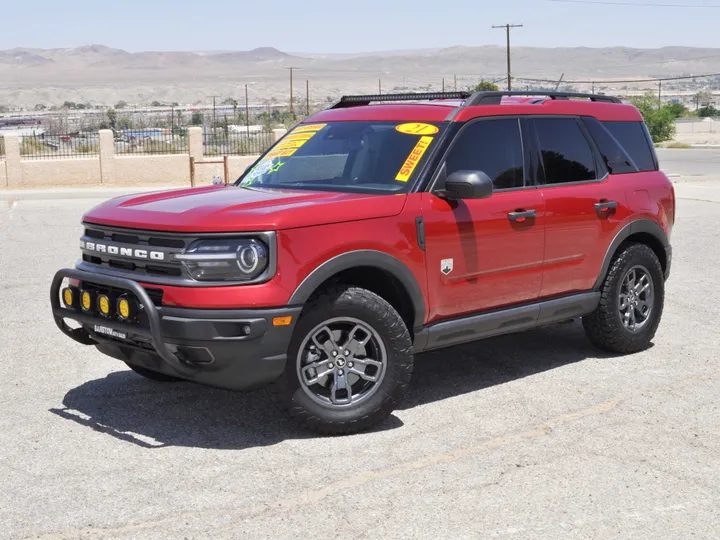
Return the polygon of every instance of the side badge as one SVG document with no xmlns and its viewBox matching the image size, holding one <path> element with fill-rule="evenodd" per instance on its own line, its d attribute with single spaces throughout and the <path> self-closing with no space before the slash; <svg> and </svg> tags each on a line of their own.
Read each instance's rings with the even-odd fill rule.
<svg viewBox="0 0 720 540">
<path fill-rule="evenodd" d="M 445 259 L 441 260 L 441 271 L 444 275 L 448 275 L 452 272 L 454 265 L 454 261 L 451 257 L 451 259 Z"/>
</svg>

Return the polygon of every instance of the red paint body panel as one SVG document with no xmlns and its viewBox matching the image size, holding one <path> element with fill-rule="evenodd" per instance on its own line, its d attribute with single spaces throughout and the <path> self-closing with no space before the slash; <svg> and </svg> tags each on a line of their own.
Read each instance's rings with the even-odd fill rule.
<svg viewBox="0 0 720 540">
<path fill-rule="evenodd" d="M 514 115 L 524 116 L 537 115 L 567 115 L 590 116 L 602 121 L 643 121 L 639 111 L 632 105 L 605 103 L 598 103 L 575 100 L 547 100 L 542 103 L 534 104 L 509 104 L 476 106 L 463 108 L 454 119 L 455 122 L 464 122 L 479 117 Z"/>
<path fill-rule="evenodd" d="M 94 208 L 83 217 L 85 221 L 99 225 L 160 231 L 197 233 L 267 231 L 303 227 L 347 221 L 356 221 L 396 215 L 401 211 L 405 200 L 405 196 L 387 195 L 368 195 L 297 190 L 251 189 L 228 186 L 214 186 L 207 188 L 162 192 L 145 195 L 116 198 Z M 322 212 L 317 212 L 319 203 L 323 208 Z"/>
<path fill-rule="evenodd" d="M 306 119 L 305 123 L 352 121 L 398 121 L 427 122 L 440 122 L 445 121 L 450 113 L 454 110 L 454 106 L 439 104 L 432 105 L 428 104 L 413 105 L 409 104 L 402 105 L 375 105 L 334 109 L 330 109 L 316 113 L 310 118 Z"/>
<path fill-rule="evenodd" d="M 429 314 L 430 321 L 466 313 L 536 300 L 541 288 L 545 226 L 544 202 L 538 189 L 523 190 L 497 193 L 487 199 L 449 202 L 428 193 L 423 193 L 423 214 L 425 225 L 428 264 L 427 269 L 431 307 Z M 521 223 L 511 223 L 508 213 L 521 210 L 536 210 L 537 217 Z M 441 273 L 441 261 L 445 259 L 453 259 L 453 270 L 448 276 Z"/>
</svg>

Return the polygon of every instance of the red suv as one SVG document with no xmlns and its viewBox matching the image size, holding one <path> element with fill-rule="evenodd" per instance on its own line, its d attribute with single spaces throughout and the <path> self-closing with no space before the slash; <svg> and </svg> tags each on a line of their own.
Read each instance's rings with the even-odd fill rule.
<svg viewBox="0 0 720 540">
<path fill-rule="evenodd" d="M 347 97 L 292 129 L 233 184 L 120 197 L 90 210 L 83 218 L 82 257 L 75 268 L 58 271 L 51 287 L 52 314 L 61 330 L 74 339 L 120 360 L 145 377 L 162 381 L 187 380 L 237 390 L 268 386 L 275 404 L 305 427 L 324 434 L 349 433 L 369 428 L 389 415 L 403 397 L 411 380 L 413 354 L 580 317 L 591 342 L 614 353 L 631 353 L 647 347 L 659 325 L 671 262 L 670 233 L 676 211 L 673 186 L 659 168 L 653 145 L 638 109 L 607 96 L 558 93 L 484 92 Z"/>
</svg>

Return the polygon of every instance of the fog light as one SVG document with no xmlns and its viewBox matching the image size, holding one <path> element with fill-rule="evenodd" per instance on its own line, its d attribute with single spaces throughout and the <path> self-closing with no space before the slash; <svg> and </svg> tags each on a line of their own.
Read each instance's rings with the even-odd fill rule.
<svg viewBox="0 0 720 540">
<path fill-rule="evenodd" d="M 98 308 L 101 314 L 105 316 L 109 316 L 110 312 L 110 305 L 109 298 L 105 295 L 99 295 L 98 298 Z"/>
<path fill-rule="evenodd" d="M 62 293 L 62 297 L 64 304 L 68 307 L 75 307 L 76 291 L 72 288 L 68 287 L 63 289 Z"/>
<path fill-rule="evenodd" d="M 82 291 L 81 296 L 81 304 L 83 311 L 91 311 L 93 308 L 93 298 L 92 294 L 88 291 Z"/>
<path fill-rule="evenodd" d="M 122 296 L 118 299 L 117 308 L 119 316 L 123 319 L 128 319 L 132 316 L 134 311 L 130 301 L 126 296 Z"/>
</svg>

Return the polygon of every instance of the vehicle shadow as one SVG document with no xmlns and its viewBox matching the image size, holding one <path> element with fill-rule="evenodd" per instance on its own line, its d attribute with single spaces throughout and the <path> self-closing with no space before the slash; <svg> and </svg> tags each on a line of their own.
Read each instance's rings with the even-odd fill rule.
<svg viewBox="0 0 720 540">
<path fill-rule="evenodd" d="M 111 373 L 103 378 L 87 382 L 69 391 L 63 399 L 63 407 L 49 410 L 56 415 L 127 442 L 146 448 L 181 446 L 218 449 L 241 449 L 273 445 L 287 439 L 313 438 L 311 434 L 294 425 L 274 408 L 264 391 L 239 393 L 188 383 L 159 383 L 147 380 L 128 370 Z M 482 341 L 433 352 L 418 355 L 412 385 L 400 409 L 407 409 L 486 388 L 593 357 L 603 356 L 586 339 L 579 324 L 575 322 Z M 396 416 L 392 416 L 374 430 L 379 431 L 398 428 L 404 425 Z"/>
</svg>

